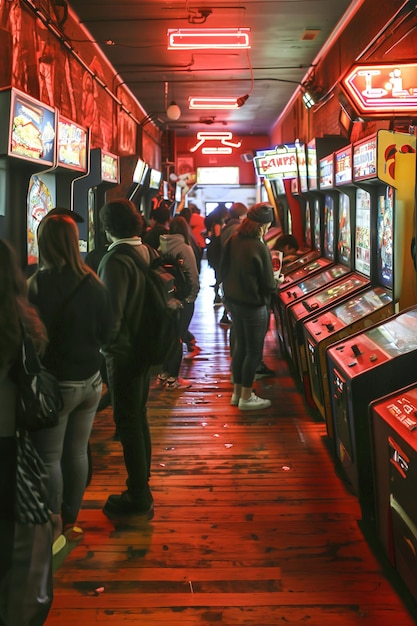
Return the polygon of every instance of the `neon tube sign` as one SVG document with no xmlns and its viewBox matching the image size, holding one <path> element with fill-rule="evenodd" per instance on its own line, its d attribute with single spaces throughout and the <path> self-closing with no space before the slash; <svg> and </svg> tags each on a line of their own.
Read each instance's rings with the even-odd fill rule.
<svg viewBox="0 0 417 626">
<path fill-rule="evenodd" d="M 342 86 L 357 111 L 361 114 L 381 115 L 386 114 L 414 115 L 417 107 L 417 63 L 398 63 L 396 64 L 367 64 L 355 65 L 342 80 Z"/>
</svg>

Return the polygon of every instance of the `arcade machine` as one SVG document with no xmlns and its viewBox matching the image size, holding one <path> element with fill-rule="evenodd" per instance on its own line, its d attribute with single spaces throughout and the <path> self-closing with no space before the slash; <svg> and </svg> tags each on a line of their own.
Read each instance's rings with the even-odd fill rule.
<svg viewBox="0 0 417 626">
<path fill-rule="evenodd" d="M 54 198 L 38 184 L 39 179 L 33 183 L 29 191 L 32 176 L 51 171 L 55 164 L 56 148 L 56 110 L 13 88 L 0 92 L 0 118 L 8 122 L 3 126 L 8 130 L 0 136 L 0 236 L 10 241 L 23 268 L 27 265 L 27 249 L 32 240 L 30 233 L 34 233 L 40 220 L 49 208 L 53 208 Z M 28 225 L 27 220 L 28 192 L 31 191 L 31 202 L 38 196 L 42 196 L 43 205 L 38 211 L 34 205 Z M 34 194 L 36 185 L 39 193 Z"/>
<path fill-rule="evenodd" d="M 151 168 L 149 174 L 148 183 L 146 189 L 142 198 L 141 209 L 147 223 L 149 223 L 154 198 L 156 198 L 160 192 L 162 176 L 162 172 L 156 169 Z"/>
<path fill-rule="evenodd" d="M 370 403 L 370 419 L 376 507 L 376 529 L 381 544 L 390 561 L 413 596 L 417 601 L 417 501 L 415 496 L 417 476 L 417 385 L 414 384 Z"/>
<path fill-rule="evenodd" d="M 331 153 L 337 148 L 347 143 L 345 138 L 337 136 L 329 136 L 322 138 L 316 138 L 309 142 L 306 147 L 307 175 L 307 192 L 301 191 L 302 178 L 300 176 L 300 193 L 304 198 L 309 210 L 305 220 L 305 234 L 308 238 L 307 226 L 310 221 L 311 235 L 311 243 L 314 250 L 301 257 L 285 268 L 285 280 L 280 286 L 280 290 L 284 290 L 293 284 L 307 278 L 333 264 L 334 259 L 327 257 L 324 252 L 324 232 L 323 228 L 324 218 L 324 194 L 319 188 L 319 164 L 320 160 Z M 300 151 L 300 144 L 296 143 L 297 151 Z"/>
<path fill-rule="evenodd" d="M 84 218 L 84 222 L 79 224 L 80 240 L 80 252 L 85 253 L 104 246 L 104 237 L 99 224 L 99 211 L 106 201 L 106 191 L 110 188 L 119 184 L 119 157 L 99 148 L 90 149 L 88 171 L 84 177 L 76 179 L 73 183 L 73 205 L 75 210 Z"/>
<path fill-rule="evenodd" d="M 350 211 L 340 210 L 339 197 L 334 185 L 335 158 L 334 153 L 320 159 L 320 188 L 324 195 L 324 217 L 325 221 L 324 240 L 324 248 L 326 256 L 331 259 L 334 254 L 337 264 L 346 267 L 349 273 L 342 278 L 314 293 L 298 299 L 296 303 L 288 305 L 287 310 L 290 340 L 292 344 L 293 359 L 297 365 L 300 378 L 304 384 L 310 398 L 311 387 L 309 378 L 304 333 L 304 327 L 312 317 L 322 313 L 339 302 L 354 294 L 364 290 L 369 284 L 370 280 L 371 218 L 370 207 L 358 209 L 354 220 L 361 232 L 361 241 L 356 240 L 355 263 L 352 263 L 353 240 L 352 235 Z M 363 257 L 367 258 L 367 262 L 363 262 Z"/>
<path fill-rule="evenodd" d="M 375 515 L 369 503 L 372 492 L 368 404 L 379 397 L 414 382 L 416 357 L 414 351 L 416 310 L 410 308 L 350 338 L 332 344 L 327 350 L 327 363 L 336 454 L 360 499 L 364 517 Z M 378 210 L 378 235 L 376 265 L 381 281 L 392 277 L 392 297 L 396 310 L 402 311 L 404 302 L 412 300 L 415 291 L 414 272 L 410 273 L 410 246 L 413 233 L 415 176 L 416 166 L 416 137 L 406 134 L 380 130 L 375 137 L 377 158 L 376 168 L 371 165 Z M 369 170 L 368 164 L 372 140 L 359 144 L 358 157 L 354 162 L 353 179 L 363 178 L 364 169 Z M 393 245 L 389 244 L 391 229 Z"/>
<path fill-rule="evenodd" d="M 38 260 L 38 252 L 36 236 L 36 230 L 40 220 L 48 211 L 55 207 L 60 207 L 73 210 L 72 184 L 74 180 L 85 175 L 87 168 L 87 130 L 59 114 L 57 132 L 57 150 L 56 165 L 49 173 L 32 175 L 30 182 L 27 205 L 28 243 L 28 265 L 34 270 Z"/>
<path fill-rule="evenodd" d="M 320 202 L 317 197 L 314 204 L 315 216 L 314 227 L 315 247 L 323 251 L 323 256 L 290 274 L 285 274 L 285 278 L 275 299 L 275 316 L 277 320 L 278 335 L 288 356 L 294 360 L 298 370 L 301 371 L 298 362 L 298 356 L 293 335 L 294 327 L 290 317 L 289 310 L 296 303 L 330 285 L 350 272 L 350 267 L 339 262 L 335 263 L 335 205 L 333 196 L 330 202 L 330 194 L 325 194 L 322 189 Z M 321 173 L 317 170 L 316 179 L 325 181 L 326 173 L 333 161 L 329 156 L 320 158 L 318 164 L 323 164 Z M 311 308 L 302 305 L 300 310 L 307 314 L 315 312 L 321 305 L 316 301 L 311 303 Z M 310 157 L 310 163 L 315 163 L 314 169 L 318 168 L 316 158 Z M 318 183 L 310 182 L 313 187 L 318 187 Z M 324 185 L 324 181 L 322 186 L 328 188 L 330 184 Z M 331 181 L 334 175 L 330 174 Z M 302 342 L 296 341 L 300 346 Z M 310 177 L 313 181 L 312 172 Z"/>
<path fill-rule="evenodd" d="M 383 320 L 394 313 L 392 290 L 393 237 L 392 228 L 387 228 L 387 223 L 392 224 L 392 206 L 383 202 L 371 207 L 371 220 L 370 229 L 365 230 L 367 207 L 370 203 L 365 191 L 353 185 L 353 148 L 349 146 L 335 153 L 335 164 L 336 188 L 340 191 L 338 248 L 344 256 L 348 249 L 346 243 L 350 238 L 349 232 L 356 225 L 355 214 L 350 221 L 349 216 L 359 208 L 362 214 L 357 224 L 357 236 L 363 248 L 355 253 L 355 267 L 361 271 L 368 270 L 367 255 L 363 247 L 368 236 L 364 237 L 366 230 L 371 233 L 376 232 L 376 239 L 369 236 L 370 250 L 370 270 L 371 286 L 361 293 L 356 295 L 345 302 L 309 319 L 304 325 L 305 344 L 311 392 L 314 402 L 326 423 L 328 435 L 333 438 L 333 427 L 326 361 L 326 348 L 331 344 L 364 328 Z M 377 166 L 376 146 L 369 161 L 373 161 L 375 170 Z M 385 260 L 384 266 L 375 262 L 383 256 Z M 360 147 L 358 154 L 363 154 Z M 386 264 L 389 258 L 390 267 Z"/>
<path fill-rule="evenodd" d="M 374 491 L 372 471 L 369 408 L 370 403 L 386 394 L 400 389 L 416 381 L 417 347 L 417 308 L 410 308 L 389 318 L 365 330 L 332 344 L 327 350 L 327 361 L 336 456 L 361 504 L 363 520 L 375 523 Z"/>
</svg>

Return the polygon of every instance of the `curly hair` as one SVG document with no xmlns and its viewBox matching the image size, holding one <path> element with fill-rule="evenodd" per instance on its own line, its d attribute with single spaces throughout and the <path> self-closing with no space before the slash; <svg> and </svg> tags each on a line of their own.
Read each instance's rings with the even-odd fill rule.
<svg viewBox="0 0 417 626">
<path fill-rule="evenodd" d="M 100 209 L 100 219 L 103 229 L 108 232 L 113 236 L 120 239 L 133 237 L 142 235 L 144 228 L 144 219 L 137 210 L 133 202 L 124 198 L 108 202 Z"/>
<path fill-rule="evenodd" d="M 21 322 L 32 339 L 38 351 L 42 352 L 46 345 L 47 339 L 46 331 L 34 307 L 29 303 L 26 279 L 18 264 L 14 249 L 7 241 L 0 239 L 0 326 L 1 330 L 0 337 L 0 367 L 4 367 L 16 358 L 21 344 Z"/>
</svg>

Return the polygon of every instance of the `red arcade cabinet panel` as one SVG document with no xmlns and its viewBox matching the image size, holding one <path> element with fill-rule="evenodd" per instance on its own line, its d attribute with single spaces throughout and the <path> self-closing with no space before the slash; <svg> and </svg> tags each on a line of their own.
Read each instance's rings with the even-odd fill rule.
<svg viewBox="0 0 417 626">
<path fill-rule="evenodd" d="M 417 477 L 417 383 L 378 400 L 370 404 L 370 412 L 373 452 L 373 465 L 376 497 L 377 527 L 380 540 L 391 562 L 416 600 L 417 598 L 417 499 L 416 495 Z"/>
</svg>

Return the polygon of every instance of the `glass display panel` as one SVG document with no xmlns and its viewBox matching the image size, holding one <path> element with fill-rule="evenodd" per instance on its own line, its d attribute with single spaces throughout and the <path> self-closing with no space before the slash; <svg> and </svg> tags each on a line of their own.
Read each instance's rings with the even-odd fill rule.
<svg viewBox="0 0 417 626">
<path fill-rule="evenodd" d="M 338 236 L 337 246 L 338 260 L 339 262 L 350 266 L 351 262 L 352 244 L 351 223 L 350 198 L 347 194 L 341 193 L 339 199 L 339 213 Z"/>
<path fill-rule="evenodd" d="M 43 217 L 53 208 L 56 206 L 56 176 L 52 174 L 32 175 L 29 184 L 27 202 L 27 245 L 28 265 L 37 264 L 39 254 L 36 234 L 38 226 Z"/>
<path fill-rule="evenodd" d="M 352 182 L 352 145 L 335 152 L 335 185 L 347 184 Z"/>
<path fill-rule="evenodd" d="M 344 275 L 349 272 L 349 269 L 341 265 L 337 265 L 326 270 L 298 284 L 297 287 L 305 295 L 319 288 L 336 279 L 340 278 Z"/>
<path fill-rule="evenodd" d="M 309 201 L 307 199 L 305 207 L 305 227 L 304 234 L 306 246 L 309 248 L 313 248 L 312 234 L 311 211 L 311 206 Z"/>
<path fill-rule="evenodd" d="M 317 251 L 321 252 L 321 218 L 320 203 L 318 199 L 315 198 L 313 207 L 314 219 L 314 246 Z"/>
<path fill-rule="evenodd" d="M 26 95 L 12 90 L 10 122 L 9 147 L 8 151 L 9 155 L 49 165 L 54 163 L 56 132 L 56 119 L 55 110 Z"/>
<path fill-rule="evenodd" d="M 357 181 L 377 176 L 376 175 L 377 165 L 377 144 L 376 136 L 363 142 L 359 142 L 353 146 L 353 180 Z"/>
<path fill-rule="evenodd" d="M 155 169 L 151 169 L 149 187 L 152 189 L 159 189 L 162 177 L 162 172 Z"/>
<path fill-rule="evenodd" d="M 399 315 L 383 324 L 373 328 L 365 333 L 378 347 L 382 349 L 391 356 L 395 356 L 407 353 L 417 348 L 417 310 L 414 309 Z"/>
<path fill-rule="evenodd" d="M 370 193 L 362 189 L 357 189 L 356 194 L 356 221 L 355 244 L 355 269 L 359 272 L 369 277 L 370 276 L 371 248 L 371 197 Z"/>
<path fill-rule="evenodd" d="M 101 176 L 103 181 L 111 182 L 117 184 L 119 181 L 119 164 L 118 157 L 109 153 L 102 152 L 101 157 Z"/>
<path fill-rule="evenodd" d="M 137 162 L 133 175 L 133 182 L 137 184 L 143 184 L 148 168 L 147 164 L 142 160 L 140 158 Z"/>
<path fill-rule="evenodd" d="M 388 288 L 392 288 L 393 278 L 393 217 L 394 195 L 394 190 L 391 186 L 387 186 L 385 194 L 379 194 L 378 199 L 377 230 L 377 271 L 378 273 L 377 282 Z"/>
<path fill-rule="evenodd" d="M 315 140 L 313 140 L 307 144 L 307 170 L 308 186 L 309 190 L 317 190 L 318 188 L 317 156 L 316 145 Z"/>
<path fill-rule="evenodd" d="M 336 284 L 328 289 L 320 292 L 314 296 L 314 300 L 322 306 L 328 304 L 344 295 L 346 295 L 355 289 L 359 288 L 364 286 L 364 281 L 356 277 L 352 277 L 354 278 L 349 278 L 344 281 L 340 283 Z"/>
<path fill-rule="evenodd" d="M 302 194 L 308 191 L 307 174 L 307 167 L 306 152 L 305 145 L 300 143 L 296 142 L 297 162 L 298 166 L 299 188 Z"/>
<path fill-rule="evenodd" d="M 95 249 L 95 216 L 96 194 L 96 188 L 95 187 L 88 189 L 88 199 L 87 197 L 88 205 L 88 251 L 91 251 Z"/>
<path fill-rule="evenodd" d="M 391 294 L 385 290 L 377 287 L 358 296 L 339 306 L 335 307 L 334 314 L 347 326 L 360 319 L 389 304 L 392 300 Z"/>
<path fill-rule="evenodd" d="M 69 120 L 59 115 L 58 126 L 58 135 L 57 139 L 58 153 L 58 164 L 59 166 L 80 171 L 86 171 L 87 167 L 87 131 L 83 128 Z"/>
<path fill-rule="evenodd" d="M 333 155 L 330 155 L 319 160 L 319 177 L 320 175 L 319 185 L 321 190 L 326 189 L 333 187 L 334 182 L 333 177 L 334 173 L 333 164 Z"/>
<path fill-rule="evenodd" d="M 325 195 L 324 212 L 324 256 L 329 259 L 333 260 L 335 253 L 334 239 L 335 229 L 335 218 L 334 214 L 335 210 L 334 205 L 334 199 L 329 195 Z"/>
</svg>

